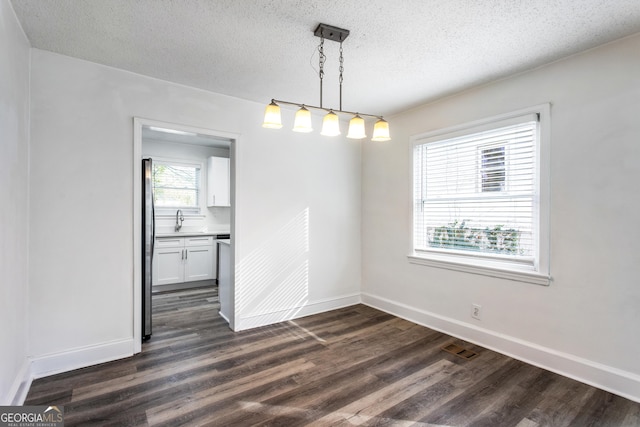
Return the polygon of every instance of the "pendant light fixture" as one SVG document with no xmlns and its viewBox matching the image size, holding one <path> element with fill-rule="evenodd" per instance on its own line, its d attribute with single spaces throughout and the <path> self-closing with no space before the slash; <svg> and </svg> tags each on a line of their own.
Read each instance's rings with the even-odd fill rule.
<svg viewBox="0 0 640 427">
<path fill-rule="evenodd" d="M 372 141 L 390 141 L 389 126 L 382 116 L 342 110 L 342 101 L 343 65 L 344 61 L 342 43 L 349 34 L 349 30 L 343 29 L 320 23 L 313 34 L 321 39 L 318 49 L 319 57 L 320 107 L 280 100 L 272 99 L 270 104 L 266 107 L 263 128 L 280 129 L 282 125 L 280 108 L 278 104 L 294 105 L 300 108 L 296 113 L 293 130 L 297 132 L 312 132 L 311 115 L 309 109 L 322 110 L 327 112 L 323 119 L 321 135 L 326 136 L 336 136 L 341 134 L 338 114 L 347 114 L 352 116 L 346 138 L 355 139 L 361 139 L 366 138 L 365 121 L 362 116 L 377 118 L 373 131 Z M 339 72 L 339 109 L 323 108 L 323 85 L 325 56 L 324 51 L 324 45 L 325 39 L 340 43 Z"/>
<path fill-rule="evenodd" d="M 313 131 L 312 126 L 311 118 L 311 114 L 309 110 L 303 105 L 297 112 L 295 116 L 293 131 L 307 133 Z"/>
<path fill-rule="evenodd" d="M 264 128 L 278 129 L 282 128 L 280 108 L 272 99 L 272 102 L 266 107 L 264 120 L 263 125 Z"/>
<path fill-rule="evenodd" d="M 335 136 L 340 135 L 339 118 L 331 109 L 328 114 L 325 115 L 322 126 L 321 135 L 326 136 Z"/>
<path fill-rule="evenodd" d="M 356 139 L 361 139 L 366 138 L 365 126 L 365 122 L 360 115 L 356 114 L 349 122 L 349 127 L 348 131 L 347 138 Z"/>
<path fill-rule="evenodd" d="M 390 140 L 389 127 L 388 123 L 382 117 L 375 123 L 374 127 L 372 141 L 386 141 Z"/>
</svg>

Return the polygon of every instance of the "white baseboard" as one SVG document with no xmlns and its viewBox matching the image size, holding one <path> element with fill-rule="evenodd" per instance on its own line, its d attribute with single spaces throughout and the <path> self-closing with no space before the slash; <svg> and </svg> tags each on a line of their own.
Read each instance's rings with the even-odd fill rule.
<svg viewBox="0 0 640 427">
<path fill-rule="evenodd" d="M 495 351 L 525 362 L 610 392 L 640 403 L 640 376 L 635 374 L 585 359 L 513 337 L 482 328 L 475 325 L 463 322 L 363 292 L 361 296 L 364 304 L 427 327 Z"/>
<path fill-rule="evenodd" d="M 221 317 L 228 323 L 230 328 L 233 330 L 233 326 L 228 316 L 226 315 L 221 311 L 218 312 L 220 316 Z"/>
<path fill-rule="evenodd" d="M 29 360 L 25 359 L 22 365 L 18 371 L 10 388 L 0 404 L 4 406 L 19 406 L 23 404 L 31 384 L 32 379 Z"/>
<path fill-rule="evenodd" d="M 199 281 L 178 283 L 174 284 L 158 285 L 152 285 L 152 294 L 156 295 L 155 294 L 168 291 L 182 290 L 199 288 L 206 287 L 216 287 L 216 282 L 216 279 L 206 280 Z"/>
<path fill-rule="evenodd" d="M 128 339 L 119 340 L 73 349 L 67 351 L 35 357 L 31 359 L 31 377 L 35 379 L 98 364 L 107 362 L 132 356 L 134 353 L 134 342 L 132 337 Z"/>
<path fill-rule="evenodd" d="M 3 405 L 23 405 L 33 380 L 39 378 L 119 359 L 128 357 L 133 355 L 133 339 L 126 339 L 109 342 L 97 345 L 78 348 L 67 351 L 26 359 L 16 376 L 11 388 Z"/>
<path fill-rule="evenodd" d="M 272 324 L 320 313 L 361 303 L 360 293 L 355 293 L 350 295 L 310 302 L 284 310 L 245 316 L 237 317 L 234 330 L 239 331 Z"/>
</svg>

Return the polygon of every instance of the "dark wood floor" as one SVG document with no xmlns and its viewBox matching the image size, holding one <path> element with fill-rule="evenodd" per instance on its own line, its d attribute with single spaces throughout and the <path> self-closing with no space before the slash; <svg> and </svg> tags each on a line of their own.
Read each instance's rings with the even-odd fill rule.
<svg viewBox="0 0 640 427">
<path fill-rule="evenodd" d="M 469 345 L 442 334 L 362 305 L 355 306 L 258 329 L 233 334 L 219 316 L 217 293 L 209 288 L 155 295 L 154 332 L 152 339 L 143 345 L 143 352 L 133 357 L 33 381 L 25 405 L 64 405 L 66 426 L 118 425 L 141 426 L 211 425 L 216 426 L 346 426 L 355 425 L 378 426 L 580 426 L 640 426 L 640 405 L 625 399 L 476 346 Z M 477 353 L 477 357 L 467 360 L 440 350 L 451 341 Z"/>
</svg>

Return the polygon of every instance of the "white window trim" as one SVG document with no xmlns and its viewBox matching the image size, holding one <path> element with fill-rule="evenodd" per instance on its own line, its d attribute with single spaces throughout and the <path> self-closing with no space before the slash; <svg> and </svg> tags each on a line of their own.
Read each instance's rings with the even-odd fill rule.
<svg viewBox="0 0 640 427">
<path fill-rule="evenodd" d="M 538 249 L 538 257 L 533 266 L 489 260 L 485 258 L 470 256 L 462 256 L 434 251 L 414 251 L 414 240 L 415 208 L 411 208 L 411 234 L 408 261 L 413 264 L 446 269 L 540 285 L 549 286 L 551 281 L 549 256 L 550 234 L 549 212 L 550 208 L 550 138 L 551 132 L 550 113 L 551 105 L 547 103 L 476 121 L 420 134 L 411 137 L 409 146 L 411 163 L 413 165 L 414 146 L 424 143 L 425 139 L 456 133 L 463 134 L 474 128 L 484 127 L 489 128 L 493 127 L 497 122 L 512 119 L 529 114 L 539 114 L 539 140 L 536 146 L 536 155 L 539 160 L 535 171 L 536 179 L 539 184 L 538 202 L 539 206 L 537 219 L 539 232 L 535 243 Z M 411 197 L 413 201 L 413 187 L 415 179 L 412 165 Z"/>
<path fill-rule="evenodd" d="M 152 156 L 152 161 L 155 163 L 167 163 L 185 166 L 195 166 L 199 167 L 199 179 L 200 185 L 198 197 L 198 212 L 196 213 L 187 211 L 183 212 L 183 216 L 191 218 L 203 218 L 207 215 L 202 214 L 204 213 L 206 208 L 206 198 L 205 194 L 206 190 L 203 179 L 205 178 L 204 174 L 205 168 L 204 163 L 194 159 L 181 159 L 162 157 Z M 164 208 L 155 206 L 156 218 L 171 218 L 176 216 L 176 211 L 182 208 Z M 164 213 L 170 209 L 174 210 L 174 213 Z M 192 210 L 197 208 L 188 208 Z"/>
</svg>

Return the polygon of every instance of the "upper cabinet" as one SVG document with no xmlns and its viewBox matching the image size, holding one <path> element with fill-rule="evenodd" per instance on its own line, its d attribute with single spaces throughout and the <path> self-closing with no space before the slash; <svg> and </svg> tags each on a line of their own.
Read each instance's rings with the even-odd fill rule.
<svg viewBox="0 0 640 427">
<path fill-rule="evenodd" d="M 207 207 L 229 207 L 231 203 L 230 202 L 230 158 L 214 157 L 213 156 L 208 158 L 208 168 L 207 176 L 208 180 L 207 191 Z"/>
</svg>

